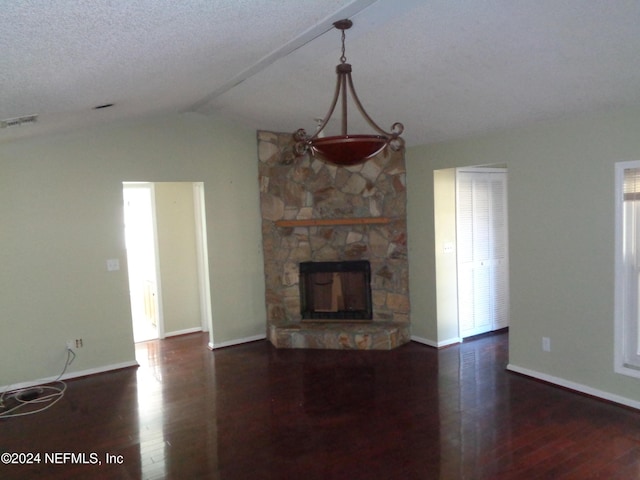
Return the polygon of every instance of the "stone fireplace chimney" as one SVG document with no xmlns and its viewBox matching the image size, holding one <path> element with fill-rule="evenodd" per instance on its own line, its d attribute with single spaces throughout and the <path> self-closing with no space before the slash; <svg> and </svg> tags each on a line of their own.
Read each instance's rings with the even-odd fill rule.
<svg viewBox="0 0 640 480">
<path fill-rule="evenodd" d="M 409 302 L 406 215 L 406 177 L 403 152 L 382 153 L 360 165 L 349 167 L 336 167 L 316 158 L 294 158 L 292 151 L 294 141 L 290 134 L 258 132 L 259 181 L 261 197 L 262 229 L 265 270 L 267 325 L 268 338 L 277 348 L 392 349 L 410 340 L 410 306 Z M 367 262 L 371 313 L 371 319 L 327 318 L 303 318 L 304 300 L 301 294 L 300 265 L 309 262 L 354 262 Z M 328 304 L 322 309 L 331 311 L 335 306 Z M 343 279 L 336 277 L 341 289 Z"/>
</svg>

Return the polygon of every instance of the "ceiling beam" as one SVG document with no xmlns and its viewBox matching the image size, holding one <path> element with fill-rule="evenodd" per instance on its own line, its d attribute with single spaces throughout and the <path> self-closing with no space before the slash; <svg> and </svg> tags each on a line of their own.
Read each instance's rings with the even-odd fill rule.
<svg viewBox="0 0 640 480">
<path fill-rule="evenodd" d="M 290 41 L 268 54 L 252 65 L 238 74 L 191 106 L 188 110 L 202 113 L 206 113 L 210 112 L 209 104 L 216 98 L 248 79 L 260 72 L 275 62 L 307 44 L 330 30 L 334 29 L 333 23 L 338 20 L 351 17 L 365 9 L 378 0 L 355 0 L 332 14 L 316 25 L 308 29 Z"/>
</svg>

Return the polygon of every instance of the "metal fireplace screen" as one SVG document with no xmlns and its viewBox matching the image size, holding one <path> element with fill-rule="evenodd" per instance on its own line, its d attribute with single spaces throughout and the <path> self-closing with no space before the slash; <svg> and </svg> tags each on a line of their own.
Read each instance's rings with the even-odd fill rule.
<svg viewBox="0 0 640 480">
<path fill-rule="evenodd" d="M 303 320 L 331 320 L 368 321 L 372 320 L 372 306 L 370 282 L 371 281 L 370 266 L 369 261 L 343 261 L 339 262 L 303 262 L 299 264 L 300 282 L 301 315 Z"/>
</svg>

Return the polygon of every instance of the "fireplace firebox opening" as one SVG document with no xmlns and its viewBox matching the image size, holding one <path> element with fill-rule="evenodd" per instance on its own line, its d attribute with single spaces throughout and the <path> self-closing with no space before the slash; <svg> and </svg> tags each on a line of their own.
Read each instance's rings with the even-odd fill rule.
<svg viewBox="0 0 640 480">
<path fill-rule="evenodd" d="M 300 299 L 302 320 L 347 321 L 372 321 L 371 279 L 370 266 L 369 260 L 356 261 L 322 262 L 303 262 L 299 264 L 300 284 Z"/>
</svg>

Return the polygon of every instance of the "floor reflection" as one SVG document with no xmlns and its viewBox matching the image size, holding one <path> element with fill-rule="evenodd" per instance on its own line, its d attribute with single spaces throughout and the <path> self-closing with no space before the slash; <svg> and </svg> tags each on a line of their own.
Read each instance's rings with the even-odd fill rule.
<svg viewBox="0 0 640 480">
<path fill-rule="evenodd" d="M 216 355 L 206 348 L 206 337 L 200 333 L 163 340 L 155 340 L 136 344 L 136 356 L 139 363 L 138 380 L 139 434 L 142 478 L 217 478 L 218 462 L 217 397 L 216 375 L 215 371 Z"/>
<path fill-rule="evenodd" d="M 305 480 L 338 478 L 473 478 L 473 472 L 484 470 L 483 459 L 509 437 L 509 426 L 500 421 L 509 411 L 505 369 L 507 342 L 488 338 L 468 342 L 440 351 L 414 344 L 388 352 L 273 349 L 268 343 L 249 344 L 210 352 L 198 352 L 184 358 L 185 352 L 166 348 L 167 342 L 153 341 L 137 345 L 140 448 L 142 475 L 173 476 L 185 471 L 198 471 L 205 476 L 216 472 L 217 478 L 253 478 L 258 464 L 263 478 L 295 478 L 304 472 Z M 379 476 L 368 477 L 363 468 Z"/>
<path fill-rule="evenodd" d="M 137 395 L 139 430 L 141 478 L 164 478 L 166 474 L 166 466 L 165 462 L 167 445 L 164 435 L 164 412 L 163 379 L 163 364 L 158 340 L 136 343 L 136 359 L 140 366 L 137 372 Z"/>
<path fill-rule="evenodd" d="M 480 473 L 487 474 L 487 459 L 493 459 L 502 446 L 510 442 L 509 424 L 500 420 L 509 417 L 510 404 L 509 399 L 504 393 L 507 388 L 508 377 L 505 373 L 507 354 L 507 342 L 496 342 L 494 335 L 482 338 L 473 339 L 452 348 L 443 350 L 439 353 L 439 371 L 438 376 L 440 396 L 441 441 L 440 446 L 442 463 L 441 478 L 472 478 Z"/>
</svg>

